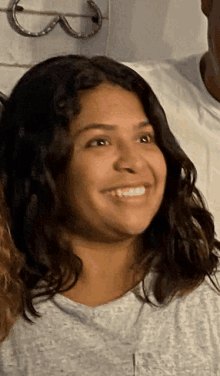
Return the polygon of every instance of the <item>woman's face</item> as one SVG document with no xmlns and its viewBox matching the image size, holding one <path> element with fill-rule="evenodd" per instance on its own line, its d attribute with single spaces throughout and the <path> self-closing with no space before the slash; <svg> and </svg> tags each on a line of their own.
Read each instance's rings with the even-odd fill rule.
<svg viewBox="0 0 220 376">
<path fill-rule="evenodd" d="M 148 227 L 158 210 L 162 201 L 165 187 L 167 170 L 165 160 L 163 155 L 153 138 L 154 132 L 153 126 L 148 124 L 143 106 L 137 96 L 133 93 L 125 90 L 119 86 L 105 83 L 92 90 L 88 90 L 80 92 L 81 113 L 71 122 L 71 130 L 74 141 L 74 150 L 66 178 L 67 198 L 77 216 L 79 227 L 78 231 L 82 231 L 83 236 L 106 242 L 122 240 L 135 235 L 139 235 L 144 229 Z M 122 198 L 109 194 L 114 188 L 123 186 L 129 188 L 134 185 L 143 189 L 139 193 L 144 192 L 144 194 L 127 198 Z M 103 128 L 93 128 L 86 130 L 87 126 L 92 124 L 102 124 Z M 139 123 L 147 124 L 138 128 Z M 112 194 L 120 194 L 119 189 Z"/>
</svg>

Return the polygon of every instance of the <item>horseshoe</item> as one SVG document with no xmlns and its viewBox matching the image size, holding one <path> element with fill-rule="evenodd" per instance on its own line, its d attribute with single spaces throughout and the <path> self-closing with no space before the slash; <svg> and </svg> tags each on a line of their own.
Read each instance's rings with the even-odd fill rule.
<svg viewBox="0 0 220 376">
<path fill-rule="evenodd" d="M 57 15 L 42 31 L 38 33 L 30 32 L 24 29 L 19 23 L 16 16 L 16 11 L 20 11 L 24 8 L 17 5 L 21 0 L 13 0 L 12 6 L 8 9 L 7 13 L 9 22 L 14 30 L 18 33 L 24 36 L 29 37 L 38 37 L 46 35 L 55 28 L 58 23 L 60 23 L 60 25 L 67 34 L 75 38 L 80 39 L 88 39 L 94 36 L 101 29 L 102 23 L 102 15 L 100 10 L 98 6 L 92 0 L 88 0 L 87 2 L 91 9 L 96 12 L 96 16 L 92 17 L 93 22 L 97 23 L 98 27 L 97 30 L 93 31 L 89 34 L 83 34 L 75 32 L 71 27 L 67 20 L 65 16 L 61 15 Z"/>
</svg>

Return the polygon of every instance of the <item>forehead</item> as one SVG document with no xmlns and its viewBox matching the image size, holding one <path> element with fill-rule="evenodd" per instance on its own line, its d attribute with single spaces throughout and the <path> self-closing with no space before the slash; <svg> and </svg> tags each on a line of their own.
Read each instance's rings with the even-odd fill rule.
<svg viewBox="0 0 220 376">
<path fill-rule="evenodd" d="M 81 93 L 81 110 L 78 116 L 74 120 L 72 124 L 72 131 L 76 134 L 81 133 L 81 129 L 102 129 L 115 131 L 120 128 L 117 126 L 128 129 L 134 128 L 135 129 L 140 129 L 139 125 L 145 123 L 149 124 L 149 121 L 142 104 L 136 93 L 131 92 L 117 85 L 101 85 L 93 90 L 87 90 Z M 106 125 L 106 128 L 102 125 Z"/>
<path fill-rule="evenodd" d="M 127 90 L 119 85 L 106 83 L 103 83 L 94 88 L 83 90 L 79 92 L 79 99 L 84 101 L 89 99 L 92 100 L 96 100 L 96 98 L 102 99 L 104 95 L 108 98 L 114 98 L 114 96 L 118 96 L 134 98 L 139 99 L 136 93 L 129 90 Z"/>
<path fill-rule="evenodd" d="M 82 117 L 86 112 L 89 116 L 91 112 L 94 115 L 109 115 L 113 113 L 115 114 L 118 112 L 119 114 L 127 112 L 128 114 L 132 112 L 144 112 L 143 105 L 137 94 L 133 92 L 127 90 L 118 85 L 103 84 L 91 90 L 86 90 L 81 92 L 79 96 L 79 100 L 81 104 L 81 111 L 78 117 Z"/>
</svg>

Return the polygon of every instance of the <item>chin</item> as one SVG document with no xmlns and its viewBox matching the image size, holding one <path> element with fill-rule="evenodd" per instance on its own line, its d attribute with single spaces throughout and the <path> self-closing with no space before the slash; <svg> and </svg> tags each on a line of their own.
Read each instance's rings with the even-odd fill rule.
<svg viewBox="0 0 220 376">
<path fill-rule="evenodd" d="M 145 226 L 136 226 L 124 228 L 124 231 L 132 236 L 139 235 L 140 235 L 145 232 L 145 231 L 148 227 L 149 225 Z"/>
</svg>

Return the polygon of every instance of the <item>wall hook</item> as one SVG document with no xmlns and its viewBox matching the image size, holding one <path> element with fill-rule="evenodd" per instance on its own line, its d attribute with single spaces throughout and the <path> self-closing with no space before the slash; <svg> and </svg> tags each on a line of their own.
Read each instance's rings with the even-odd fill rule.
<svg viewBox="0 0 220 376">
<path fill-rule="evenodd" d="M 88 39 L 93 37 L 101 29 L 102 23 L 102 15 L 100 10 L 93 0 L 88 0 L 87 2 L 90 7 L 96 14 L 95 16 L 91 16 L 92 21 L 98 25 L 97 29 L 88 34 L 84 34 L 75 32 L 71 27 L 64 15 L 59 14 L 55 17 L 53 19 L 42 31 L 37 33 L 28 31 L 23 28 L 19 23 L 16 16 L 17 11 L 21 12 L 25 9 L 17 4 L 21 1 L 19 0 L 13 0 L 12 5 L 7 11 L 8 20 L 12 28 L 18 33 L 24 36 L 29 37 L 38 37 L 46 35 L 55 28 L 58 23 L 60 23 L 60 25 L 67 34 L 75 38 L 80 39 Z"/>
</svg>

